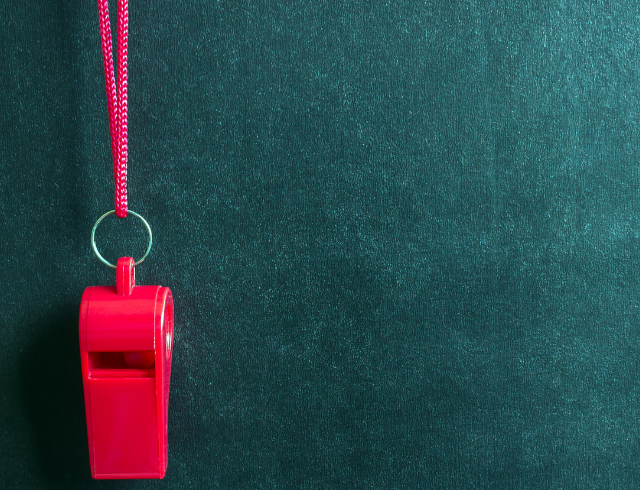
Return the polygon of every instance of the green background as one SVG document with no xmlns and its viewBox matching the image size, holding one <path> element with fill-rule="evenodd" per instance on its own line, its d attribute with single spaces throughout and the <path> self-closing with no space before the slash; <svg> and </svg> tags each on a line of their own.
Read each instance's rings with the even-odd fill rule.
<svg viewBox="0 0 640 490">
<path fill-rule="evenodd" d="M 85 286 L 114 283 L 114 273 L 96 260 L 88 243 L 94 221 L 113 206 L 113 181 L 96 1 L 3 0 L 0 13 L 0 488 L 433 489 L 472 488 L 587 489 L 640 487 L 639 297 L 639 89 L 640 7 L 634 2 L 451 0 L 131 1 L 129 59 L 129 204 L 152 224 L 155 241 L 150 257 L 137 270 L 138 283 L 168 285 L 174 293 L 176 319 L 169 416 L 169 467 L 163 481 L 93 482 L 90 478 L 77 333 L 78 306 Z M 146 234 L 138 222 L 112 218 L 99 227 L 97 242 L 106 258 L 143 254 Z"/>
</svg>

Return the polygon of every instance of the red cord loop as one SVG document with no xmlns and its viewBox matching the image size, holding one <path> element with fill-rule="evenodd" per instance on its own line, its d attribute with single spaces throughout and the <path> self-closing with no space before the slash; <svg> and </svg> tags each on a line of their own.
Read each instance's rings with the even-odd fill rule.
<svg viewBox="0 0 640 490">
<path fill-rule="evenodd" d="M 127 216 L 127 137 L 127 68 L 128 46 L 128 0 L 118 0 L 117 21 L 117 88 L 114 70 L 112 39 L 109 17 L 108 0 L 98 0 L 102 48 L 104 67 L 112 151 L 115 186 L 115 215 L 122 218 Z"/>
</svg>

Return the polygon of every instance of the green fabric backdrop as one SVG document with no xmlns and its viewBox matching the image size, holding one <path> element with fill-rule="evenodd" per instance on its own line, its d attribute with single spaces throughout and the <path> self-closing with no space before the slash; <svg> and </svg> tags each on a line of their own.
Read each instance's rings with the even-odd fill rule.
<svg viewBox="0 0 640 490">
<path fill-rule="evenodd" d="M 114 283 L 114 273 L 97 261 L 88 244 L 92 224 L 113 205 L 113 186 L 96 1 L 5 0 L 0 3 L 0 444 L 0 488 L 425 489 L 515 488 L 538 489 L 640 488 L 639 285 L 640 9 L 635 2 L 452 0 L 130 1 L 129 205 L 148 219 L 156 236 L 150 257 L 137 270 L 138 283 L 168 285 L 174 293 L 176 322 L 169 419 L 169 467 L 164 481 L 94 482 L 90 479 L 77 332 L 78 306 L 85 286 Z M 133 220 L 113 220 L 100 227 L 97 242 L 108 259 L 145 251 L 145 231 Z"/>
</svg>

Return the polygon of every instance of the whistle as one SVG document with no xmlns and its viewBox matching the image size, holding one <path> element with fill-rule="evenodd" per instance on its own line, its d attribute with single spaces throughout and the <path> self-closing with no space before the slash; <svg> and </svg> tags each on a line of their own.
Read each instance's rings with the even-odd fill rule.
<svg viewBox="0 0 640 490">
<path fill-rule="evenodd" d="M 79 323 L 79 337 L 91 472 L 93 479 L 119 479 L 164 478 L 168 460 L 167 443 L 169 387 L 174 325 L 173 300 L 170 288 L 158 286 L 135 286 L 135 267 L 132 257 L 118 259 L 116 270 L 116 287 L 96 286 L 86 288 L 81 299 Z"/>
</svg>

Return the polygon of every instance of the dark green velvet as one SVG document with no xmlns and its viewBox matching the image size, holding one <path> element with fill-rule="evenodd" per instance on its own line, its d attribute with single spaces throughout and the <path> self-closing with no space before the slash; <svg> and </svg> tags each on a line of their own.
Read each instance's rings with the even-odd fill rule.
<svg viewBox="0 0 640 490">
<path fill-rule="evenodd" d="M 113 184 L 96 0 L 3 0 L 0 4 L 0 336 L 0 488 L 423 489 L 636 489 L 640 486 L 639 279 L 640 20 L 635 2 L 450 0 L 130 1 L 129 205 L 148 219 L 155 233 L 154 249 L 137 271 L 138 283 L 169 285 L 175 297 L 176 330 L 170 400 L 168 471 L 163 481 L 93 482 L 90 478 L 77 332 L 78 306 L 85 286 L 114 283 L 114 273 L 97 261 L 89 246 L 90 227 L 103 212 L 113 208 Z M 107 258 L 144 252 L 145 233 L 133 218 L 119 224 L 114 217 L 98 230 L 98 243 Z"/>
</svg>

